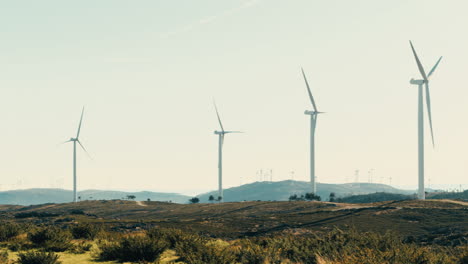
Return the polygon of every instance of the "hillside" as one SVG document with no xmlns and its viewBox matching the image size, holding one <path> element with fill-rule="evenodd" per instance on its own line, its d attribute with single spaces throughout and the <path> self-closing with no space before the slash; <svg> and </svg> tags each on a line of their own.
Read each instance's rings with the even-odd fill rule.
<svg viewBox="0 0 468 264">
<path fill-rule="evenodd" d="M 228 202 L 241 201 L 287 201 L 290 195 L 295 194 L 303 194 L 310 191 L 310 186 L 307 182 L 287 180 L 278 182 L 257 182 L 236 187 L 230 188 L 224 190 L 224 201 Z M 0 192 L 0 204 L 31 205 L 49 203 L 64 203 L 72 201 L 72 191 L 60 189 L 28 189 L 24 190 L 16 190 Z M 86 190 L 78 192 L 78 196 L 83 200 L 102 200 L 125 199 L 129 195 L 134 195 L 138 201 L 145 201 L 149 199 L 152 201 L 171 201 L 177 203 L 187 203 L 191 197 L 184 195 L 172 193 L 165 193 L 145 191 L 137 192 L 131 192 L 100 190 Z M 317 188 L 322 200 L 327 200 L 330 193 L 334 192 L 338 198 L 347 196 L 382 192 L 398 194 L 411 194 L 411 191 L 400 190 L 384 184 L 366 183 L 328 184 L 322 183 L 318 183 Z M 208 193 L 198 195 L 200 202 L 207 202 L 210 195 L 217 197 L 217 191 L 213 191 Z"/>
<path fill-rule="evenodd" d="M 251 202 L 200 204 L 180 204 L 156 202 L 110 201 L 85 201 L 77 203 L 36 205 L 32 206 L 0 206 L 0 221 L 4 220 L 38 224 L 62 225 L 67 226 L 71 224 L 82 222 L 100 223 L 108 226 L 115 230 L 135 230 L 157 226 L 162 227 L 171 227 L 199 232 L 210 236 L 232 238 L 263 235 L 272 233 L 293 232 L 325 231 L 337 227 L 346 229 L 351 227 L 364 231 L 372 231 L 384 233 L 390 230 L 406 236 L 430 236 L 436 234 L 459 234 L 468 232 L 468 203 L 460 201 L 444 200 L 428 200 L 424 201 L 408 200 L 409 201 L 385 202 L 370 204 L 352 204 L 321 202 Z"/>
<path fill-rule="evenodd" d="M 0 192 L 0 204 L 29 205 L 52 203 L 66 203 L 71 201 L 73 196 L 72 191 L 60 189 L 27 189 L 25 190 L 16 190 Z M 190 197 L 173 193 L 164 193 L 144 191 L 140 192 L 105 191 L 99 190 L 85 190 L 78 192 L 78 196 L 83 200 L 101 200 L 124 199 L 129 195 L 134 195 L 137 201 L 145 201 L 149 199 L 153 201 L 170 201 L 178 203 L 186 203 Z"/>
<path fill-rule="evenodd" d="M 290 195 L 295 194 L 304 194 L 310 191 L 310 183 L 301 181 L 285 180 L 287 181 L 271 182 L 257 182 L 240 186 L 227 189 L 224 190 L 224 202 L 245 201 L 287 201 Z M 322 200 L 327 200 L 331 192 L 335 193 L 337 197 L 342 197 L 346 196 L 379 192 L 402 194 L 411 194 L 411 191 L 397 189 L 385 184 L 369 183 L 326 184 L 324 183 L 318 183 L 317 185 L 318 195 L 322 197 Z M 207 202 L 210 195 L 217 197 L 217 191 L 206 193 L 198 196 L 201 202 Z"/>
</svg>

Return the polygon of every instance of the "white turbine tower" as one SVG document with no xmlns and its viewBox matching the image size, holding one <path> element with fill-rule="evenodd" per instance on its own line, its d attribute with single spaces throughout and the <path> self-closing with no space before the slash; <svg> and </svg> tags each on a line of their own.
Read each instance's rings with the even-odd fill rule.
<svg viewBox="0 0 468 264">
<path fill-rule="evenodd" d="M 73 202 L 77 202 L 77 171 L 76 152 L 76 143 L 78 143 L 85 152 L 89 155 L 88 153 L 82 144 L 79 139 L 80 131 L 82 123 L 84 111 L 84 107 L 83 107 L 79 124 L 76 137 L 75 138 L 71 138 L 67 141 L 63 143 L 73 142 Z"/>
<path fill-rule="evenodd" d="M 216 104 L 214 102 L 214 105 L 221 131 L 214 131 L 214 134 L 218 135 L 219 139 L 218 152 L 218 201 L 221 202 L 224 200 L 222 184 L 222 175 L 223 171 L 222 156 L 222 151 L 224 140 L 224 138 L 225 134 L 234 133 L 242 133 L 244 132 L 236 131 L 225 131 L 223 126 L 221 120 Z"/>
<path fill-rule="evenodd" d="M 318 111 L 315 101 L 312 94 L 306 77 L 303 69 L 301 69 L 307 89 L 311 103 L 313 107 L 312 111 L 307 110 L 303 113 L 310 116 L 310 178 L 312 190 L 312 191 L 315 195 L 317 191 L 316 185 L 315 164 L 315 131 L 317 122 L 317 118 L 319 114 L 324 113 Z"/>
<path fill-rule="evenodd" d="M 429 79 L 432 75 L 436 69 L 442 58 L 441 56 L 431 70 L 427 76 L 424 69 L 417 55 L 413 45 L 410 40 L 410 45 L 416 61 L 419 71 L 421 75 L 422 79 L 411 79 L 409 84 L 418 85 L 418 182 L 418 199 L 425 200 L 424 173 L 424 98 L 423 84 L 425 88 L 426 103 L 431 134 L 432 144 L 434 148 L 434 138 L 432 121 L 431 110 L 431 106 L 429 84 Z"/>
</svg>

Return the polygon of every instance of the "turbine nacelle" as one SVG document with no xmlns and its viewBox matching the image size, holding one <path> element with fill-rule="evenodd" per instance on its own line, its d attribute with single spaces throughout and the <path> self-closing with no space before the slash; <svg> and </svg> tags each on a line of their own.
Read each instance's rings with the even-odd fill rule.
<svg viewBox="0 0 468 264">
<path fill-rule="evenodd" d="M 418 79 L 418 80 L 412 78 L 410 81 L 410 84 L 419 85 L 423 85 L 426 81 L 422 79 Z"/>
<path fill-rule="evenodd" d="M 307 115 L 316 115 L 324 113 L 324 112 L 315 111 L 311 110 L 313 111 L 307 110 L 305 110 L 304 114 Z"/>
<path fill-rule="evenodd" d="M 218 135 L 222 135 L 232 133 L 245 133 L 241 131 L 214 131 L 214 134 Z"/>
</svg>

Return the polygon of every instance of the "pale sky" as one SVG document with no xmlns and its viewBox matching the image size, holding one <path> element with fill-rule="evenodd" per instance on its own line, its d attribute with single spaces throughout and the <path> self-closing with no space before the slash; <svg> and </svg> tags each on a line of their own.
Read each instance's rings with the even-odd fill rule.
<svg viewBox="0 0 468 264">
<path fill-rule="evenodd" d="M 327 113 L 319 117 L 316 136 L 317 174 L 319 182 L 340 183 L 355 180 L 355 170 L 360 170 L 360 181 L 368 181 L 367 172 L 374 168 L 374 181 L 398 185 L 417 186 L 417 88 L 409 84 L 410 79 L 419 75 L 408 41 L 412 40 L 428 72 L 440 55 L 445 56 L 431 81 L 431 90 L 436 148 L 430 147 L 429 130 L 426 129 L 426 175 L 431 184 L 468 184 L 468 166 L 468 104 L 468 88 L 465 79 L 468 67 L 467 1 L 407 0 L 380 1 L 370 0 L 340 1 L 282 0 L 167 0 L 30 1 L 3 1 L 0 5 L 0 118 L 1 122 L 0 151 L 0 190 L 16 188 L 49 187 L 72 188 L 72 144 L 58 145 L 76 134 L 81 107 L 87 106 L 80 138 L 94 159 L 89 159 L 82 150 L 78 152 L 78 186 L 81 190 L 90 188 L 174 191 L 190 193 L 217 188 L 217 137 L 212 132 L 219 128 L 211 99 L 216 99 L 225 129 L 242 130 L 245 134 L 227 135 L 224 148 L 224 187 L 230 187 L 256 180 L 257 170 L 273 169 L 273 181 L 290 179 L 292 170 L 296 180 L 308 180 L 308 148 L 309 120 L 303 111 L 311 108 L 300 70 L 304 66 L 319 110 Z"/>
</svg>

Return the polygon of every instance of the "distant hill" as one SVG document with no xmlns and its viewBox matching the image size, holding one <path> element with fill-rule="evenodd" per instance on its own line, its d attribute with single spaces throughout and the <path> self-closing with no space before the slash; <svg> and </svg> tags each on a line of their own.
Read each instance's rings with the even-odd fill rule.
<svg viewBox="0 0 468 264">
<path fill-rule="evenodd" d="M 48 203 L 66 203 L 72 201 L 73 194 L 71 190 L 55 189 L 27 189 L 23 190 L 13 190 L 0 192 L 0 204 L 28 205 L 32 205 Z M 99 190 L 86 190 L 78 192 L 78 196 L 80 196 L 82 200 L 101 200 L 124 199 L 129 195 L 134 195 L 137 201 L 145 201 L 149 199 L 152 201 L 171 201 L 177 203 L 186 203 L 190 197 L 184 195 L 172 193 L 164 193 L 144 191 L 140 192 L 105 191 Z"/>
<path fill-rule="evenodd" d="M 398 201 L 416 199 L 416 195 L 399 194 L 395 193 L 377 192 L 376 193 L 366 194 L 347 196 L 348 197 L 339 198 L 335 201 L 342 203 L 372 203 L 386 201 Z"/>
<path fill-rule="evenodd" d="M 255 201 L 259 200 L 264 201 L 287 201 L 292 194 L 304 194 L 310 191 L 310 183 L 301 181 L 285 180 L 287 181 L 273 182 L 257 182 L 240 186 L 227 189 L 224 190 L 224 202 L 245 201 Z M 402 190 L 384 184 L 370 183 L 357 183 L 333 184 L 317 183 L 317 194 L 322 197 L 322 200 L 328 200 L 329 194 L 333 191 L 337 197 L 342 197 L 354 195 L 382 192 L 398 194 L 412 194 L 413 191 Z M 199 195 L 200 202 L 207 202 L 210 195 L 217 197 L 217 191 L 211 192 Z"/>
<path fill-rule="evenodd" d="M 296 194 L 300 195 L 311 191 L 309 182 L 288 180 L 278 182 L 257 182 L 227 189 L 224 190 L 224 201 L 228 202 L 241 201 L 287 201 L 290 195 Z M 0 192 L 0 204 L 27 205 L 32 205 L 48 203 L 64 203 L 71 202 L 72 198 L 72 191 L 60 189 L 28 189 L 24 190 L 16 190 Z M 415 192 L 398 189 L 385 184 L 369 183 L 326 184 L 326 183 L 317 183 L 318 196 L 321 196 L 323 201 L 327 200 L 331 192 L 335 193 L 337 198 L 355 195 L 369 194 L 379 192 L 410 195 Z M 165 193 L 145 191 L 139 192 L 107 191 L 103 190 L 85 190 L 78 193 L 82 201 L 87 200 L 103 200 L 124 199 L 129 195 L 134 195 L 137 201 L 145 201 L 149 199 L 152 201 L 171 201 L 175 203 L 187 203 L 191 197 L 184 195 L 173 193 Z M 213 191 L 208 193 L 197 195 L 202 203 L 208 202 L 209 195 L 217 196 L 217 191 Z"/>
<path fill-rule="evenodd" d="M 459 199 L 463 200 L 468 201 L 468 190 L 466 190 L 462 192 L 449 192 L 433 193 L 428 195 L 428 198 L 431 199 Z"/>
</svg>

